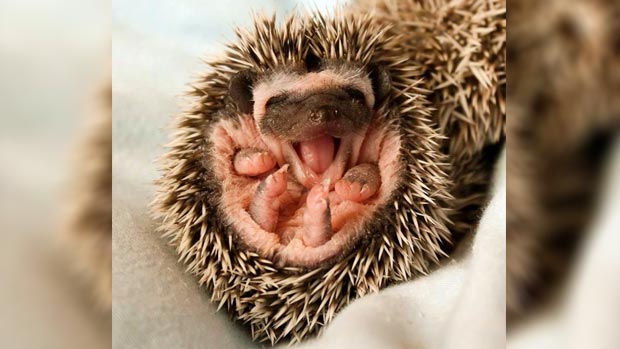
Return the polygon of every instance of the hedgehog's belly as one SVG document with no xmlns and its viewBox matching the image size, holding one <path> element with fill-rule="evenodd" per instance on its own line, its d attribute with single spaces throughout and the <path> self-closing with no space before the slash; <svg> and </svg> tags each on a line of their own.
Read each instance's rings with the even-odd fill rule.
<svg viewBox="0 0 620 349">
<path fill-rule="evenodd" d="M 261 139 L 252 119 L 246 116 L 236 120 L 222 120 L 217 122 L 207 135 L 213 147 L 209 159 L 216 178 L 221 184 L 220 210 L 243 245 L 267 258 L 277 261 L 279 265 L 312 267 L 340 256 L 364 235 L 371 233 L 365 229 L 379 207 L 386 204 L 397 184 L 400 173 L 399 149 L 400 139 L 397 132 L 376 120 L 369 128 L 365 135 L 332 143 L 326 138 L 298 145 L 279 145 L 273 141 Z M 256 157 L 257 162 L 236 156 L 242 150 L 243 156 Z M 276 161 L 269 160 L 270 153 Z M 314 170 L 324 171 L 318 174 Z"/>
</svg>

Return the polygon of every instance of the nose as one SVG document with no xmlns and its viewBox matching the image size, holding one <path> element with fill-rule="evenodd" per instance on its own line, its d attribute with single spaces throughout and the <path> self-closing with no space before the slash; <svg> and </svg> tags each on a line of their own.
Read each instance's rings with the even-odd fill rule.
<svg viewBox="0 0 620 349">
<path fill-rule="evenodd" d="M 323 106 L 316 109 L 311 112 L 309 117 L 311 122 L 316 124 L 320 124 L 332 121 L 338 117 L 339 113 L 338 109 L 332 106 Z"/>
</svg>

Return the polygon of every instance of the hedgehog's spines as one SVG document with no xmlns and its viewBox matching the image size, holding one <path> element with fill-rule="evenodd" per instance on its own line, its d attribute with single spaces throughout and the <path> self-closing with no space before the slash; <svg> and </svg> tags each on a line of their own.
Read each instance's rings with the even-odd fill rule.
<svg viewBox="0 0 620 349">
<path fill-rule="evenodd" d="M 446 106 L 440 104 L 438 113 L 432 110 L 433 102 L 426 99 L 435 88 L 424 74 L 429 61 L 436 57 L 428 53 L 412 58 L 402 45 L 408 37 L 393 25 L 370 14 L 362 15 L 347 12 L 337 16 L 315 15 L 304 19 L 292 15 L 278 27 L 275 18 L 258 18 L 253 32 L 237 30 L 238 43 L 228 45 L 224 58 L 208 61 L 212 68 L 197 81 L 192 93 L 197 103 L 190 111 L 175 118 L 177 130 L 162 163 L 163 173 L 153 207 L 162 222 L 164 234 L 179 251 L 180 257 L 211 293 L 213 301 L 226 308 L 250 327 L 253 338 L 274 343 L 286 336 L 294 342 L 320 331 L 321 325 L 330 321 L 336 312 L 351 300 L 395 282 L 407 280 L 415 275 L 427 273 L 431 264 L 437 262 L 444 253 L 442 247 L 451 240 L 452 199 L 451 160 L 440 148 L 446 137 L 438 132 L 441 125 L 447 129 L 452 123 L 434 120 L 434 115 L 445 114 Z M 387 123 L 398 127 L 402 141 L 400 155 L 404 168 L 399 188 L 389 204 L 381 209 L 382 220 L 366 228 L 371 231 L 356 250 L 337 262 L 307 272 L 299 268 L 278 268 L 269 260 L 239 249 L 235 244 L 215 205 L 220 188 L 202 162 L 207 143 L 202 131 L 217 111 L 226 107 L 227 82 L 235 72 L 247 69 L 264 72 L 285 64 L 303 61 L 309 51 L 323 58 L 335 58 L 358 62 L 364 65 L 379 63 L 388 69 L 393 82 L 391 101 L 385 109 Z M 468 135 L 460 138 L 467 140 L 479 138 Z M 431 5 L 440 8 L 441 0 Z"/>
</svg>

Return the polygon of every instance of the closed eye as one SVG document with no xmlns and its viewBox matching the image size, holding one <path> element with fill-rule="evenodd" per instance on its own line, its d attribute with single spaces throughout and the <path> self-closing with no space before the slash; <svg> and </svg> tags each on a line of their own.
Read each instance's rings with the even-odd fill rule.
<svg viewBox="0 0 620 349">
<path fill-rule="evenodd" d="M 352 88 L 348 87 L 350 88 L 345 88 L 344 90 L 352 99 L 357 100 L 364 101 L 365 99 L 365 95 L 360 91 L 354 88 Z"/>
<path fill-rule="evenodd" d="M 279 95 L 272 97 L 267 101 L 266 106 L 267 107 L 274 106 L 272 105 L 277 104 L 283 102 L 287 99 L 287 96 L 284 94 L 280 95 Z"/>
</svg>

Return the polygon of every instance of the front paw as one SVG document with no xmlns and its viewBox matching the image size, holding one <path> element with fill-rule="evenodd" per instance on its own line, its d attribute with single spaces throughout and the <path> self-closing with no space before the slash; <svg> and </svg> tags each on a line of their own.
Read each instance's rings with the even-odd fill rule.
<svg viewBox="0 0 620 349">
<path fill-rule="evenodd" d="M 375 194 L 381 185 L 381 180 L 379 170 L 377 165 L 367 163 L 358 165 L 350 169 L 345 173 L 344 177 L 335 184 L 335 191 L 342 199 L 357 202 L 361 202 L 367 200 Z"/>
<path fill-rule="evenodd" d="M 272 170 L 276 164 L 276 160 L 268 151 L 255 148 L 245 148 L 237 152 L 234 157 L 233 164 L 235 170 L 239 175 L 253 177 L 262 175 Z"/>
</svg>

